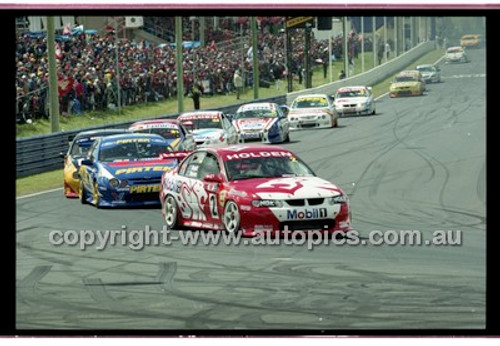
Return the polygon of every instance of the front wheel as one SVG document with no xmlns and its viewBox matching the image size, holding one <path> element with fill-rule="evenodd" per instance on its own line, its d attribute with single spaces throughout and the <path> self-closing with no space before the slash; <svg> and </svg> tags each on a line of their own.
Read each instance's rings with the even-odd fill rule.
<svg viewBox="0 0 500 346">
<path fill-rule="evenodd" d="M 83 183 L 80 179 L 79 190 L 79 199 L 82 205 L 83 204 L 87 204 L 87 202 L 86 198 L 87 198 L 85 190 L 83 184 Z"/>
<path fill-rule="evenodd" d="M 234 201 L 228 201 L 224 209 L 223 221 L 225 229 L 227 233 L 238 233 L 240 224 L 241 218 L 238 207 Z"/>
<path fill-rule="evenodd" d="M 284 141 L 284 143 L 289 143 L 290 141 L 290 135 L 289 130 L 286 135 L 286 137 Z"/>
<path fill-rule="evenodd" d="M 98 185 L 97 181 L 94 181 L 93 188 L 93 197 L 94 203 L 97 208 L 100 208 L 100 200 L 99 196 Z"/>
</svg>

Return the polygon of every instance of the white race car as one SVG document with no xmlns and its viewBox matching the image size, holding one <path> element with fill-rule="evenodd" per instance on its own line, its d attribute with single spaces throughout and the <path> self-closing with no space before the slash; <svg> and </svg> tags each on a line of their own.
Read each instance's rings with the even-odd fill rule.
<svg viewBox="0 0 500 346">
<path fill-rule="evenodd" d="M 440 68 L 431 64 L 424 64 L 422 65 L 418 65 L 416 68 L 422 75 L 423 80 L 427 83 L 440 83 L 441 81 L 441 75 Z"/>
<path fill-rule="evenodd" d="M 329 96 L 325 94 L 308 94 L 299 96 L 292 102 L 288 116 L 288 121 L 289 119 L 291 129 L 297 129 L 314 127 L 319 128 L 337 127 L 338 123 L 338 116 L 334 108 L 333 99 Z"/>
<path fill-rule="evenodd" d="M 341 115 L 354 114 L 376 114 L 375 100 L 372 91 L 372 87 L 360 86 L 351 86 L 349 87 L 343 87 L 337 90 L 334 96 L 334 103 L 336 112 Z"/>
<path fill-rule="evenodd" d="M 454 46 L 456 47 L 452 47 L 448 48 L 445 57 L 445 63 L 464 63 L 469 62 L 469 59 L 466 52 L 464 48 L 460 46 Z"/>
<path fill-rule="evenodd" d="M 182 114 L 176 119 L 181 123 L 190 131 L 198 147 L 202 147 L 218 145 L 236 144 L 238 141 L 238 136 L 236 130 L 231 123 L 231 122 L 223 112 L 219 111 L 193 111 Z"/>
<path fill-rule="evenodd" d="M 233 124 L 237 131 L 240 143 L 256 141 L 264 143 L 281 143 L 290 141 L 289 132 L 289 122 L 281 107 L 275 103 L 250 103 L 239 107 L 233 118 Z"/>
</svg>

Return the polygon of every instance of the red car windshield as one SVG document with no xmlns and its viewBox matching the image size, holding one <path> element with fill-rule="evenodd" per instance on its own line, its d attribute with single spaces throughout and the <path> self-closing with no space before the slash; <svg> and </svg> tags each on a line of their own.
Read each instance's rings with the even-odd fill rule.
<svg viewBox="0 0 500 346">
<path fill-rule="evenodd" d="M 249 158 L 230 160 L 225 161 L 228 180 L 237 180 L 255 178 L 288 177 L 301 176 L 315 176 L 314 172 L 304 163 L 294 156 L 288 157 L 267 157 Z"/>
</svg>

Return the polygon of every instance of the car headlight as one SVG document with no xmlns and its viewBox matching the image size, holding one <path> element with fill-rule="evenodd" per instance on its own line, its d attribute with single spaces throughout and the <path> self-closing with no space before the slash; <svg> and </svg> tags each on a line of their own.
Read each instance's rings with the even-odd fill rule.
<svg viewBox="0 0 500 346">
<path fill-rule="evenodd" d="M 341 204 L 346 203 L 348 199 L 347 196 L 343 195 L 339 195 L 337 196 L 333 196 L 335 197 L 328 198 L 328 203 L 331 205 L 337 204 Z"/>
<path fill-rule="evenodd" d="M 113 178 L 109 180 L 109 186 L 113 188 L 117 188 L 118 187 L 120 183 L 118 179 L 114 178 Z"/>
<path fill-rule="evenodd" d="M 257 208 L 264 207 L 270 207 L 279 208 L 283 207 L 283 202 L 279 200 L 253 200 L 252 202 L 252 206 Z"/>
</svg>

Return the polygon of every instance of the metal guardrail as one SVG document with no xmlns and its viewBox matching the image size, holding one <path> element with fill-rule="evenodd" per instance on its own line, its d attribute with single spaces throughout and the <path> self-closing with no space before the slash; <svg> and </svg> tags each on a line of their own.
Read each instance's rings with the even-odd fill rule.
<svg viewBox="0 0 500 346">
<path fill-rule="evenodd" d="M 16 177 L 18 178 L 40 173 L 51 171 L 63 168 L 63 160 L 59 155 L 61 152 L 66 153 L 68 149 L 69 143 L 76 134 L 83 131 L 111 128 L 127 128 L 133 123 L 144 119 L 138 119 L 136 120 L 123 122 L 103 125 L 82 129 L 78 129 L 69 131 L 63 131 L 52 134 L 16 139 Z M 227 113 L 234 113 L 242 104 L 253 102 L 274 102 L 280 104 L 286 104 L 286 95 L 282 95 L 274 97 L 234 104 L 222 107 L 208 108 L 203 110 L 220 110 Z M 175 118 L 180 114 L 178 113 L 154 117 L 148 119 L 156 119 Z"/>
</svg>

